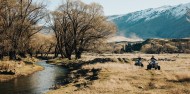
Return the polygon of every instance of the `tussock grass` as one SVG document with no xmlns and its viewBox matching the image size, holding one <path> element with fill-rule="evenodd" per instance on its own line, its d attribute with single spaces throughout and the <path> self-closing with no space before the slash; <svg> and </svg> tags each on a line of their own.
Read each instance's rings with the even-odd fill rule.
<svg viewBox="0 0 190 94">
<path fill-rule="evenodd" d="M 76 60 L 74 59 L 70 60 L 66 58 L 62 59 L 63 58 L 54 58 L 56 59 L 51 59 L 46 62 L 50 64 L 55 64 L 68 63 L 76 63 L 80 61 L 81 60 Z"/>
<path fill-rule="evenodd" d="M 88 86 L 82 88 L 78 88 L 73 85 L 75 83 L 72 83 L 59 89 L 54 91 L 48 92 L 48 94 L 55 94 L 66 93 L 66 92 L 70 94 L 190 94 L 190 83 L 189 85 L 190 79 L 190 61 L 190 55 L 186 54 L 166 54 L 154 55 L 157 59 L 160 58 L 175 59 L 175 61 L 158 61 L 159 65 L 161 66 L 161 70 L 146 70 L 146 67 L 148 63 L 148 60 L 151 58 L 152 54 L 116 54 L 118 55 L 111 54 L 107 54 L 109 55 L 103 54 L 105 55 L 92 56 L 94 55 L 88 56 L 83 56 L 87 60 L 91 60 L 94 58 L 115 58 L 113 59 L 122 58 L 126 58 L 130 60 L 130 63 L 122 63 L 118 61 L 104 63 L 98 62 L 94 64 L 90 64 L 82 66 L 82 69 L 101 69 L 101 70 L 98 75 L 99 79 L 91 82 L 91 84 L 87 85 Z M 133 59 L 138 57 L 139 55 L 146 60 L 143 63 L 145 67 L 143 68 L 136 66 L 134 66 L 135 61 L 132 61 Z"/>
<path fill-rule="evenodd" d="M 14 75 L 4 74 L 0 74 L 0 82 L 4 82 L 15 78 L 19 76 L 26 76 L 31 74 L 37 71 L 43 70 L 43 67 L 39 66 L 34 64 L 34 62 L 38 61 L 38 59 L 32 58 L 23 58 L 22 61 L 0 61 L 0 71 L 6 72 L 4 71 L 10 72 L 10 71 L 14 72 Z"/>
<path fill-rule="evenodd" d="M 10 70 L 14 69 L 18 67 L 24 66 L 24 63 L 22 62 L 8 61 L 0 61 L 0 71 L 3 70 Z"/>
<path fill-rule="evenodd" d="M 190 73 L 180 73 L 176 74 L 177 81 L 182 82 L 190 82 Z"/>
<path fill-rule="evenodd" d="M 171 90 L 171 94 L 190 94 L 190 90 L 186 89 L 173 89 L 175 90 Z"/>
</svg>

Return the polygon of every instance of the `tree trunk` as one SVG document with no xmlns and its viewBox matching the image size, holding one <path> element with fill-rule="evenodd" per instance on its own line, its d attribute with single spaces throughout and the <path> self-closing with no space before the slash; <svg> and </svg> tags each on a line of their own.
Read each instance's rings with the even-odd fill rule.
<svg viewBox="0 0 190 94">
<path fill-rule="evenodd" d="M 54 54 L 54 58 L 57 58 L 58 56 L 58 46 L 56 45 Z"/>
<path fill-rule="evenodd" d="M 30 57 L 33 57 L 33 53 L 31 52 L 29 52 Z"/>
<path fill-rule="evenodd" d="M 79 51 L 75 53 L 75 59 L 80 59 L 81 57 L 81 53 L 82 55 L 81 51 Z"/>
<path fill-rule="evenodd" d="M 0 50 L 0 60 L 2 60 L 5 54 L 4 51 L 5 53 L 4 48 L 5 47 L 1 47 Z"/>
<path fill-rule="evenodd" d="M 72 54 L 70 53 L 66 53 L 66 56 L 64 56 L 70 60 L 73 58 L 71 58 Z"/>
<path fill-rule="evenodd" d="M 58 53 L 56 51 L 54 54 L 54 58 L 57 58 L 58 57 Z"/>
<path fill-rule="evenodd" d="M 70 61 L 71 59 L 71 55 L 67 57 Z"/>
<path fill-rule="evenodd" d="M 35 57 L 38 57 L 38 52 L 36 50 Z"/>
<path fill-rule="evenodd" d="M 16 60 L 16 51 L 11 51 L 10 50 L 9 55 L 10 60 Z"/>
<path fill-rule="evenodd" d="M 82 51 L 83 53 L 83 48 L 81 47 L 78 48 L 80 49 L 75 49 L 75 59 L 80 59 L 81 57 Z"/>
<path fill-rule="evenodd" d="M 41 53 L 41 57 L 43 57 L 43 53 Z"/>
<path fill-rule="evenodd" d="M 4 59 L 3 58 L 3 54 L 0 54 L 0 60 Z"/>
<path fill-rule="evenodd" d="M 30 56 L 31 57 L 33 57 L 33 53 L 32 49 L 28 49 L 27 52 Z"/>
<path fill-rule="evenodd" d="M 24 52 L 20 52 L 19 55 L 24 58 L 26 58 L 26 53 Z"/>
</svg>

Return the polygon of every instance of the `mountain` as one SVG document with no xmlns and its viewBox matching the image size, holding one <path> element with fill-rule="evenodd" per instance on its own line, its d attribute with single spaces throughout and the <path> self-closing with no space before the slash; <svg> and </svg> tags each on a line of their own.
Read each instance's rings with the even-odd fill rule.
<svg viewBox="0 0 190 94">
<path fill-rule="evenodd" d="M 153 38 L 185 38 L 190 37 L 190 23 L 187 19 L 187 9 L 190 8 L 190 3 L 186 3 L 188 4 L 182 4 L 174 6 L 164 6 L 157 8 L 152 8 L 144 10 L 134 12 L 122 15 L 116 15 L 110 16 L 109 15 L 108 20 L 112 21 L 116 24 L 118 28 L 118 33 L 116 34 L 121 35 L 126 37 L 130 37 L 131 35 L 135 35 L 139 37 L 144 39 Z"/>
</svg>

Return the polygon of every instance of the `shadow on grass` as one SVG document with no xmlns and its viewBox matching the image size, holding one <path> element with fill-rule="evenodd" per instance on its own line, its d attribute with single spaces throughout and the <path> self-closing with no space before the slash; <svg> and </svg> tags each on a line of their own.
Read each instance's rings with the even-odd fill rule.
<svg viewBox="0 0 190 94">
<path fill-rule="evenodd" d="M 0 74 L 7 75 L 15 75 L 15 72 L 13 71 L 0 71 Z"/>
<path fill-rule="evenodd" d="M 41 60 L 46 60 L 53 59 L 53 57 L 49 56 L 37 56 L 39 57 L 35 57 Z"/>
<path fill-rule="evenodd" d="M 178 83 L 189 82 L 190 84 L 190 78 L 182 78 L 184 79 L 172 80 L 167 80 L 170 82 Z"/>
<path fill-rule="evenodd" d="M 77 70 L 82 68 L 82 66 L 91 64 L 102 63 L 114 62 L 115 61 L 110 58 L 97 58 L 92 60 L 86 61 L 74 61 L 69 63 L 65 63 L 61 66 L 63 66 L 67 68 L 71 71 L 73 70 Z"/>
<path fill-rule="evenodd" d="M 75 83 L 74 87 L 75 85 L 78 88 L 82 88 L 87 86 L 91 83 L 90 82 L 98 79 L 98 75 L 101 70 L 100 68 L 96 68 L 95 70 L 95 68 L 89 69 L 83 69 L 82 66 L 91 64 L 102 63 L 114 62 L 115 61 L 109 58 L 97 58 L 89 61 L 80 61 L 76 62 L 64 63 L 64 65 L 63 66 L 67 68 L 68 68 L 69 72 L 70 71 L 68 75 L 67 73 L 67 77 L 64 79 L 64 83 L 61 85 L 65 85 L 71 83 Z M 86 80 L 86 82 L 80 82 L 80 80 L 78 79 L 82 78 Z"/>
</svg>

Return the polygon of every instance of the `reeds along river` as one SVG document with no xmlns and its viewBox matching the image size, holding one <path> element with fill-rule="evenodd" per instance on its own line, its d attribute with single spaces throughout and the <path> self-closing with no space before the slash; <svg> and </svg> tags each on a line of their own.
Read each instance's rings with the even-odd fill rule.
<svg viewBox="0 0 190 94">
<path fill-rule="evenodd" d="M 65 79 L 65 74 L 67 73 L 66 69 L 60 66 L 52 65 L 46 63 L 46 61 L 42 61 L 37 63 L 38 64 L 44 67 L 45 69 L 42 71 L 37 72 L 29 76 L 25 77 L 20 77 L 16 79 L 12 80 L 8 82 L 0 83 L 0 94 L 39 94 L 47 92 L 53 85 L 58 84 L 62 84 L 63 82 L 64 77 Z"/>
</svg>

